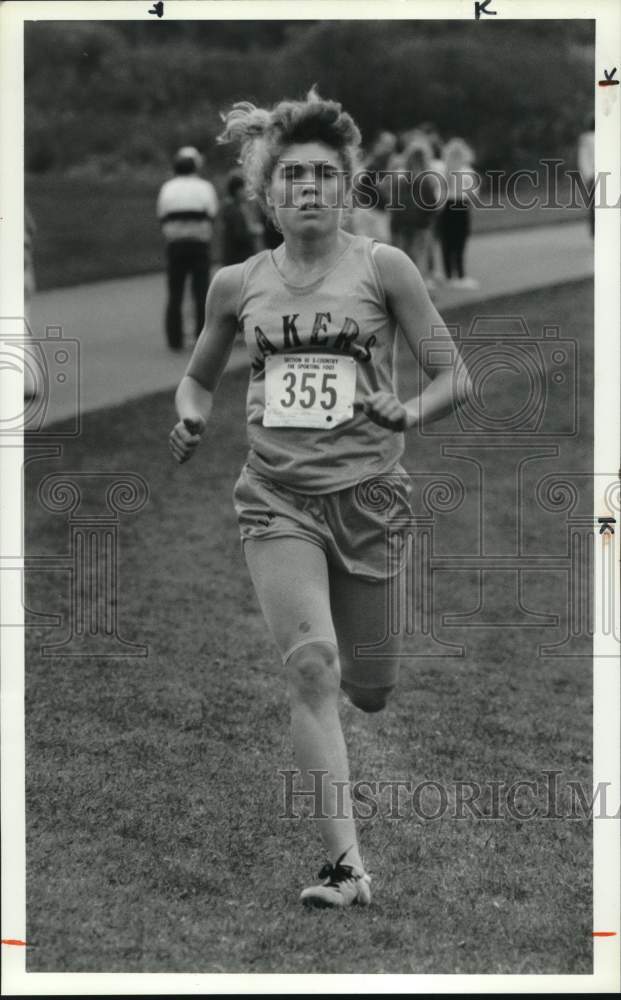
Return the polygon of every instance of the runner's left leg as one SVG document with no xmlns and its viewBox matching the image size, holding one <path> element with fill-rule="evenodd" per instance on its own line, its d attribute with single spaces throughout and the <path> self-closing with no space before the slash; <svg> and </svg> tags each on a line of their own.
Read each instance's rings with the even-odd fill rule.
<svg viewBox="0 0 621 1000">
<path fill-rule="evenodd" d="M 297 537 L 246 539 L 243 550 L 262 611 L 285 663 L 291 714 L 291 730 L 297 764 L 301 772 L 303 788 L 316 788 L 309 771 L 324 771 L 324 780 L 319 783 L 320 801 L 315 800 L 315 814 L 326 816 L 317 820 L 326 851 L 333 863 L 345 853 L 345 863 L 362 871 L 350 796 L 348 761 L 337 707 L 340 673 L 338 654 L 330 607 L 330 591 L 326 556 L 321 546 Z"/>
<path fill-rule="evenodd" d="M 396 605 L 400 598 L 404 568 L 399 574 L 386 580 L 375 581 L 330 569 L 331 606 L 338 644 L 341 666 L 341 686 L 355 706 L 366 712 L 376 712 L 385 707 L 387 699 L 398 680 L 403 642 L 402 632 L 393 635 Z"/>
</svg>

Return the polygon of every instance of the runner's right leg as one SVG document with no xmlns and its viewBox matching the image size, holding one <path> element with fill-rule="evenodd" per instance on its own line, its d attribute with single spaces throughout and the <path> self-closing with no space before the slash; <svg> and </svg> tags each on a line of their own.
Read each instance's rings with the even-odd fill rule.
<svg viewBox="0 0 621 1000">
<path fill-rule="evenodd" d="M 326 557 L 320 546 L 297 537 L 246 539 L 244 546 L 246 560 L 262 611 L 285 663 L 291 714 L 291 729 L 297 765 L 300 769 L 303 789 L 317 787 L 308 772 L 312 770 L 325 772 L 321 801 L 316 803 L 314 813 L 328 817 L 317 821 L 327 854 L 334 864 L 344 854 L 344 863 L 362 871 L 350 795 L 348 761 L 337 706 L 340 678 L 340 670 L 330 607 L 329 579 Z"/>
</svg>

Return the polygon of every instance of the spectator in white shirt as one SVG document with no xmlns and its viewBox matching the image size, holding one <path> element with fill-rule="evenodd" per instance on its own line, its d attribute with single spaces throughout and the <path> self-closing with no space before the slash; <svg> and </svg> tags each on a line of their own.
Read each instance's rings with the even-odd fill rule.
<svg viewBox="0 0 621 1000">
<path fill-rule="evenodd" d="M 166 243 L 168 284 L 168 300 L 165 319 L 166 337 L 171 350 L 180 350 L 183 345 L 182 300 L 186 278 L 190 274 L 195 314 L 195 339 L 199 336 L 204 323 L 205 301 L 209 281 L 210 249 L 214 221 L 218 211 L 218 201 L 214 185 L 197 175 L 202 163 L 202 156 L 193 146 L 180 148 L 174 159 L 175 176 L 162 185 L 157 202 L 157 213 Z"/>
</svg>

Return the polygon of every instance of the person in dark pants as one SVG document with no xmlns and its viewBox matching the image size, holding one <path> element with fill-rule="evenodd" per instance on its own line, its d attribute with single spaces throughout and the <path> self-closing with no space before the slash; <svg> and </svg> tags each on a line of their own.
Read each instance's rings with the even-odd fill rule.
<svg viewBox="0 0 621 1000">
<path fill-rule="evenodd" d="M 444 268 L 447 279 L 451 280 L 455 278 L 464 279 L 464 252 L 470 229 L 469 207 L 460 200 L 449 200 L 445 205 L 440 219 L 439 228 Z"/>
<path fill-rule="evenodd" d="M 167 262 L 168 296 L 165 319 L 166 334 L 169 347 L 174 350 L 180 350 L 183 344 L 182 302 L 186 279 L 190 276 L 195 319 L 194 338 L 198 339 L 204 323 L 205 303 L 209 280 L 210 255 L 209 244 L 196 240 L 175 240 L 167 244 Z"/>
<path fill-rule="evenodd" d="M 214 220 L 218 211 L 218 202 L 215 187 L 197 174 L 202 165 L 202 157 L 194 147 L 182 147 L 174 158 L 175 176 L 162 185 L 157 202 L 157 213 L 166 243 L 168 298 L 165 317 L 165 329 L 168 346 L 173 350 L 180 350 L 183 346 L 182 302 L 186 278 L 190 276 L 195 318 L 194 335 L 197 340 L 204 323 L 206 294 L 209 282 L 210 248 Z"/>
<path fill-rule="evenodd" d="M 479 282 L 465 274 L 465 250 L 471 227 L 470 220 L 471 209 L 469 193 L 476 185 L 476 175 L 472 166 L 474 155 L 463 139 L 455 138 L 448 142 L 444 148 L 444 160 L 446 168 L 447 198 L 439 217 L 439 231 L 445 275 L 450 284 L 463 288 L 476 289 Z"/>
</svg>

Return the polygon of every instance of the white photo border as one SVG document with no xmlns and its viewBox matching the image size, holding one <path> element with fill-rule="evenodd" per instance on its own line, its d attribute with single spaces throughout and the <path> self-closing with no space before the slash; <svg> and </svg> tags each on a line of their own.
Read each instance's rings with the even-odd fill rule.
<svg viewBox="0 0 621 1000">
<path fill-rule="evenodd" d="M 138 974 L 26 973 L 24 947 L 2 945 L 3 994 L 30 995 L 297 993 L 365 993 L 616 992 L 620 986 L 620 859 L 619 818 L 593 820 L 594 931 L 614 932 L 610 937 L 593 937 L 593 975 L 410 975 Z M 31 20 L 153 20 L 149 0 L 94 2 L 20 2 L 9 0 L 0 6 L 0 216 L 0 316 L 23 316 L 23 25 Z M 24 630 L 13 627 L 0 629 L 2 764 L 2 939 L 26 940 L 25 876 Z M 621 313 L 618 278 L 621 273 L 620 210 L 616 207 L 598 213 L 595 240 L 595 357 L 594 518 L 607 512 L 601 482 L 616 477 L 621 449 L 620 427 Z M 596 20 L 595 96 L 596 118 L 596 171 L 608 170 L 608 202 L 619 205 L 621 170 L 620 87 L 598 88 L 604 69 L 621 68 L 621 9 L 616 0 L 491 0 L 499 18 L 532 20 L 584 18 Z M 251 19 L 473 19 L 475 0 L 230 0 L 165 0 L 168 20 Z M 594 745 L 593 785 L 607 781 L 610 801 L 620 802 L 620 698 L 619 645 L 614 636 L 600 632 L 603 541 L 596 535 L 595 595 L 597 628 L 593 645 Z M 23 538 L 22 481 L 23 447 L 18 443 L 0 445 L 0 552 L 9 551 L 14 538 Z M 20 573 L 0 574 L 0 609 L 22 607 Z M 3 395 L 0 413 L 15 413 L 20 405 L 12 382 Z"/>
</svg>

